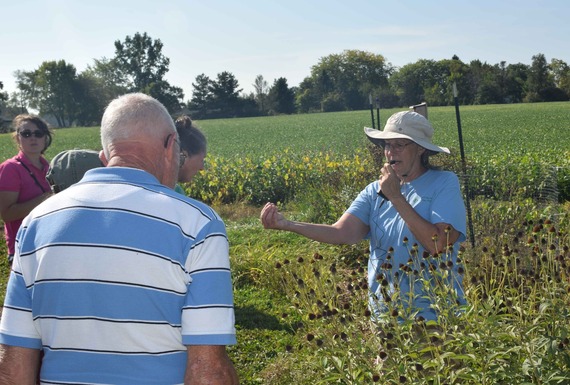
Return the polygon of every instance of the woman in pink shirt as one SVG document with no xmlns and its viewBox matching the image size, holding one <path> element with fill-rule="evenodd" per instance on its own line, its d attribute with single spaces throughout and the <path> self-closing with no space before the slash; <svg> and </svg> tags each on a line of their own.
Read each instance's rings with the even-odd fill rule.
<svg viewBox="0 0 570 385">
<path fill-rule="evenodd" d="M 14 130 L 13 138 L 19 150 L 18 154 L 0 164 L 0 214 L 4 223 L 6 240 L 8 248 L 8 258 L 11 263 L 15 250 L 15 237 L 24 217 L 30 213 L 32 209 L 49 197 L 52 193 L 46 177 L 49 165 L 43 154 L 52 142 L 52 135 L 46 122 L 39 117 L 27 114 L 20 114 L 13 121 Z"/>
</svg>

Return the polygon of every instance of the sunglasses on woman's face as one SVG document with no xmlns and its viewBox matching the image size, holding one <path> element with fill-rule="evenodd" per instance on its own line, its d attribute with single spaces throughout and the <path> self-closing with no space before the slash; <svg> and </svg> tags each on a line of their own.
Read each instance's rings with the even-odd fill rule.
<svg viewBox="0 0 570 385">
<path fill-rule="evenodd" d="M 46 135 L 44 131 L 38 130 L 31 132 L 33 131 L 28 130 L 24 130 L 19 132 L 19 135 L 23 137 L 24 138 L 30 138 L 32 135 L 36 137 L 37 138 L 42 138 Z"/>
</svg>

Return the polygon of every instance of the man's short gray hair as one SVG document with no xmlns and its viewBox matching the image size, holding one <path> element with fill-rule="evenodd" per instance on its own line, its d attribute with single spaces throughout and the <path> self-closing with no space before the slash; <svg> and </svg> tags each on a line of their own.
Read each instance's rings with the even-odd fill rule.
<svg viewBox="0 0 570 385">
<path fill-rule="evenodd" d="M 148 95 L 141 93 L 129 93 L 121 96 L 115 99 L 106 107 L 101 124 L 101 142 L 104 153 L 107 158 L 109 157 L 108 149 L 110 144 L 120 141 L 124 141 L 130 138 L 140 139 L 142 136 L 157 140 L 161 140 L 170 133 L 177 133 L 172 119 L 166 108 L 157 100 Z"/>
</svg>

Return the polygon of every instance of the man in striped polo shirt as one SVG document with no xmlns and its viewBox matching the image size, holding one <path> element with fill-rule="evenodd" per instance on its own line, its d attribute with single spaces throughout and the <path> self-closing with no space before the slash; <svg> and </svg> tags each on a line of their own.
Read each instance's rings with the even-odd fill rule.
<svg viewBox="0 0 570 385">
<path fill-rule="evenodd" d="M 180 165 L 180 147 L 173 121 L 162 104 L 145 94 L 128 94 L 116 99 L 107 107 L 101 123 L 102 161 L 108 166 L 87 171 L 81 181 L 42 203 L 26 217 L 17 236 L 15 258 L 9 282 L 0 325 L 0 383 L 33 384 L 39 376 L 41 384 L 238 384 L 237 375 L 224 347 L 236 343 L 228 241 L 224 223 L 214 210 L 202 203 L 173 191 Z"/>
</svg>

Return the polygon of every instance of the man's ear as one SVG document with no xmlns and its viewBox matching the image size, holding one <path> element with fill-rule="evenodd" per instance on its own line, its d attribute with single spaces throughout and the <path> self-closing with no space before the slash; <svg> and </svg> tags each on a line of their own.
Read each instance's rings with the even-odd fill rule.
<svg viewBox="0 0 570 385">
<path fill-rule="evenodd" d="M 103 150 L 102 149 L 99 153 L 99 158 L 102 164 L 106 167 L 108 163 L 108 162 L 106 158 Z"/>
<path fill-rule="evenodd" d="M 167 140 L 164 144 L 164 161 L 160 163 L 162 163 L 162 175 L 160 179 L 161 183 L 171 188 L 174 188 L 178 179 L 179 168 L 178 159 L 179 161 L 178 145 L 176 144 L 177 138 L 175 133 L 171 135 L 170 134 Z"/>
<path fill-rule="evenodd" d="M 178 140 L 175 132 L 167 137 L 167 139 L 164 144 L 164 148 L 165 164 L 168 165 L 176 163 L 176 170 L 178 170 L 179 166 L 178 162 L 180 157 L 178 151 L 182 151 L 177 143 Z"/>
</svg>

